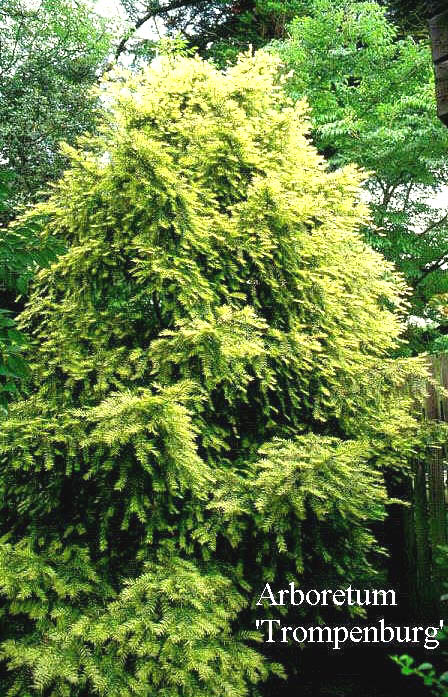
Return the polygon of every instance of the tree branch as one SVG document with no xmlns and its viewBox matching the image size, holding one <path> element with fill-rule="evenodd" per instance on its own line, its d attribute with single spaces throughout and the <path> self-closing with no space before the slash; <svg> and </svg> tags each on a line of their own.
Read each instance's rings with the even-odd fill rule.
<svg viewBox="0 0 448 697">
<path fill-rule="evenodd" d="M 164 7 L 159 6 L 154 7 L 136 21 L 132 29 L 131 33 L 123 37 L 118 44 L 114 54 L 115 60 L 118 60 L 121 54 L 125 51 L 127 43 L 132 36 L 136 33 L 141 26 L 151 19 L 161 15 L 163 15 L 173 10 L 185 8 L 197 4 L 197 0 L 174 0 Z"/>
<path fill-rule="evenodd" d="M 440 258 L 432 263 L 428 268 L 424 269 L 421 275 L 414 284 L 415 289 L 428 275 L 434 271 L 439 270 L 447 260 L 448 252 L 445 252 Z"/>
<path fill-rule="evenodd" d="M 433 222 L 424 230 L 422 232 L 418 233 L 419 237 L 424 235 L 440 225 L 441 225 L 448 220 L 448 211 L 441 219 Z"/>
</svg>

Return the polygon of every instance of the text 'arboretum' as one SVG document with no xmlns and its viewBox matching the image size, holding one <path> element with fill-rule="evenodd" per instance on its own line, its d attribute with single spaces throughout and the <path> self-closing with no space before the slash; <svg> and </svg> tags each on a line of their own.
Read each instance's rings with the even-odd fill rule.
<svg viewBox="0 0 448 697">
<path fill-rule="evenodd" d="M 346 627 L 342 626 L 294 626 L 284 625 L 280 619 L 257 619 L 255 623 L 257 629 L 265 633 L 264 639 L 265 643 L 324 643 L 331 644 L 333 649 L 338 650 L 346 642 L 359 643 L 423 643 L 425 649 L 432 650 L 439 646 L 437 635 L 444 625 L 444 621 L 440 620 L 437 626 L 389 626 L 382 617 L 375 625 Z M 306 592 L 296 587 L 294 583 L 289 583 L 289 588 L 274 592 L 268 582 L 257 600 L 256 606 L 285 606 L 298 607 L 304 605 L 316 606 L 343 605 L 363 607 L 368 606 L 397 606 L 396 595 L 394 590 L 358 590 L 349 586 L 344 590 L 321 590 L 311 589 Z"/>
</svg>

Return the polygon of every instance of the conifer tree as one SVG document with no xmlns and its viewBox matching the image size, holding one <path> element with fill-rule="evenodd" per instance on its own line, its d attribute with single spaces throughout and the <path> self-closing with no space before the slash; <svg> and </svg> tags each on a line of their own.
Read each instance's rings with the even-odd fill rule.
<svg viewBox="0 0 448 697">
<path fill-rule="evenodd" d="M 370 524 L 383 518 L 387 497 L 382 478 L 383 468 L 402 466 L 417 441 L 411 399 L 399 388 L 416 369 L 413 361 L 390 359 L 402 332 L 403 284 L 382 257 L 363 242 L 358 230 L 369 213 L 360 198 L 361 176 L 353 166 L 331 172 L 307 139 L 307 106 L 290 102 L 281 90 L 277 57 L 260 53 L 244 56 L 224 73 L 198 58 L 163 58 L 139 75 L 124 75 L 109 84 L 108 113 L 98 135 L 84 138 L 78 149 L 66 149 L 72 164 L 47 200 L 28 215 L 43 221 L 42 240 L 64 245 L 65 252 L 39 273 L 19 325 L 32 337 L 25 356 L 31 373 L 26 395 L 15 401 L 1 427 L 0 513 L 1 517 L 0 592 L 3 600 L 1 656 L 7 669 L 1 677 L 3 695 L 18 696 L 85 697 L 89 696 L 243 697 L 279 666 L 267 664 L 253 644 L 251 603 L 265 582 L 284 583 L 294 579 L 308 587 L 339 587 L 374 579 L 376 542 Z"/>
</svg>

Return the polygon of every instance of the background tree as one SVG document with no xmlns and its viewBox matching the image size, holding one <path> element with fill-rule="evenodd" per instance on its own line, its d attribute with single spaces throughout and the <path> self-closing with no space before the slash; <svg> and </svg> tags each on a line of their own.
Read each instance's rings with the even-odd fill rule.
<svg viewBox="0 0 448 697">
<path fill-rule="evenodd" d="M 235 61 L 239 52 L 246 50 L 249 45 L 258 48 L 264 45 L 273 38 L 282 36 L 288 23 L 297 15 L 301 13 L 306 5 L 306 0 L 243 0 L 236 2 L 229 0 L 177 0 L 153 2 L 149 3 L 136 0 L 120 0 L 128 19 L 128 31 L 124 33 L 115 50 L 115 59 L 120 58 L 124 54 L 130 55 L 139 60 L 148 61 L 155 55 L 157 40 L 143 40 L 134 34 L 146 23 L 152 23 L 155 35 L 162 34 L 172 38 L 179 35 L 185 39 L 191 47 L 196 47 L 201 55 L 213 59 L 222 65 L 229 60 Z"/>
<path fill-rule="evenodd" d="M 267 664 L 243 642 L 254 623 L 249 599 L 266 579 L 281 584 L 298 577 L 306 588 L 375 583 L 378 568 L 371 522 L 383 520 L 387 499 L 381 470 L 398 467 L 419 448 L 411 398 L 398 388 L 418 366 L 418 361 L 389 359 L 402 331 L 402 283 L 393 276 L 391 265 L 364 243 L 358 231 L 369 213 L 360 199 L 361 177 L 352 166 L 331 173 L 308 140 L 304 104 L 292 105 L 281 90 L 276 57 L 258 53 L 221 72 L 199 59 L 165 58 L 141 74 L 111 84 L 107 101 L 109 113 L 98 135 L 85 138 L 79 150 L 65 149 L 72 164 L 48 201 L 37 206 L 28 219 L 45 217 L 43 240 L 57 240 L 66 250 L 38 276 L 20 324 L 32 339 L 26 353 L 31 369 L 28 399 L 16 400 L 1 428 L 0 513 L 0 591 L 3 597 L 1 654 L 9 670 L 2 678 L 3 691 L 12 695 L 50 693 L 55 697 L 78 697 L 94 691 L 111 696 L 164 694 L 168 697 L 244 695 L 269 672 Z"/>
<path fill-rule="evenodd" d="M 8 227 L 0 222 L 0 285 L 2 301 L 0 312 L 0 410 L 6 410 L 10 398 L 17 393 L 21 383 L 27 375 L 27 366 L 22 357 L 26 336 L 17 329 L 14 318 L 20 305 L 17 298 L 26 293 L 31 276 L 36 270 L 55 258 L 57 247 L 50 244 L 41 244 L 39 237 L 39 220 L 34 217 L 34 222 L 27 223 L 25 219 Z M 9 187 L 12 174 L 7 168 L 0 168 L 0 219 L 9 198 Z"/>
<path fill-rule="evenodd" d="M 8 228 L 7 223 L 18 215 L 25 205 L 46 195 L 50 184 L 59 177 L 67 161 L 60 149 L 60 141 L 74 143 L 79 135 L 94 127 L 100 108 L 99 100 L 90 91 L 109 52 L 112 38 L 105 21 L 93 12 L 87 4 L 72 0 L 40 0 L 33 2 L 22 0 L 4 0 L 0 6 L 0 234 L 0 405 L 5 409 L 10 395 L 16 391 L 26 372 L 26 366 L 22 358 L 22 349 L 25 337 L 15 326 L 14 317 L 22 308 L 29 278 L 58 251 L 50 244 L 42 244 L 36 218 L 33 223 L 24 221 Z"/>
<path fill-rule="evenodd" d="M 446 267 L 448 243 L 448 213 L 446 189 L 448 182 L 448 130 L 437 120 L 434 96 L 433 68 L 428 43 L 410 38 L 398 39 L 397 30 L 378 3 L 343 0 L 336 9 L 329 0 L 313 0 L 309 14 L 291 23 L 289 40 L 274 45 L 285 63 L 285 71 L 293 71 L 288 82 L 288 93 L 295 99 L 307 96 L 312 107 L 313 141 L 334 167 L 354 161 L 370 173 L 366 186 L 374 220 L 365 228 L 368 241 L 396 265 L 412 288 L 410 314 L 434 324 L 411 331 L 414 350 L 439 350 L 445 347 L 446 305 L 448 282 Z"/>
<path fill-rule="evenodd" d="M 197 47 L 202 56 L 212 57 L 223 65 L 228 60 L 235 60 L 238 53 L 247 49 L 249 45 L 259 49 L 272 39 L 285 37 L 287 24 L 295 17 L 302 15 L 312 6 L 314 0 L 159 0 L 148 2 L 144 0 L 120 0 L 128 20 L 128 27 L 117 44 L 115 51 L 116 59 L 125 53 L 146 61 L 154 55 L 156 41 L 138 38 L 135 33 L 147 23 L 152 24 L 155 33 L 167 34 L 172 38 L 179 34 L 193 46 Z M 417 37 L 428 37 L 425 0 L 411 0 L 407 3 L 400 0 L 379 0 L 387 10 L 387 17 L 400 27 L 400 32 L 405 35 L 410 33 Z"/>
<path fill-rule="evenodd" d="M 72 0 L 41 0 L 31 3 L 24 0 L 4 0 L 0 7 L 1 50 L 0 55 L 0 155 L 3 165 L 10 174 L 9 194 L 2 216 L 15 217 L 17 205 L 37 200 L 50 182 L 58 178 L 67 162 L 59 150 L 60 140 L 73 144 L 79 135 L 93 127 L 98 110 L 98 98 L 91 95 L 90 91 L 110 50 L 112 36 L 104 20 L 93 12 L 86 3 Z"/>
<path fill-rule="evenodd" d="M 403 36 L 410 34 L 417 38 L 428 38 L 428 0 L 382 0 L 379 4 L 385 7 L 388 11 L 388 15 L 399 27 Z"/>
</svg>

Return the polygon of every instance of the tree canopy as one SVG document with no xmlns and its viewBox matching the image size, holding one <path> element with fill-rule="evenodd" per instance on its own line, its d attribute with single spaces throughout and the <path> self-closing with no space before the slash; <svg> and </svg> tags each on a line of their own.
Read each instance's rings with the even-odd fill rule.
<svg viewBox="0 0 448 697">
<path fill-rule="evenodd" d="M 285 64 L 285 72 L 291 72 L 287 90 L 294 99 L 308 97 L 312 111 L 313 141 L 334 167 L 353 161 L 370 173 L 365 185 L 374 217 L 366 229 L 366 238 L 397 266 L 413 289 L 411 314 L 430 322 L 444 331 L 448 282 L 445 269 L 448 240 L 448 210 L 441 197 L 448 183 L 448 130 L 438 121 L 435 106 L 433 69 L 429 43 L 408 38 L 400 39 L 395 26 L 376 2 L 359 2 L 344 0 L 336 7 L 328 0 L 312 0 L 309 13 L 291 23 L 288 41 L 274 43 Z M 414 350 L 425 349 L 441 350 L 445 345 L 439 331 L 432 334 L 426 330 L 426 338 L 414 337 Z"/>
<path fill-rule="evenodd" d="M 262 52 L 244 56 L 224 73 L 198 58 L 163 58 L 142 73 L 109 83 L 108 114 L 96 135 L 85 137 L 77 149 L 64 149 L 71 164 L 49 198 L 29 215 L 41 221 L 43 241 L 55 240 L 66 250 L 37 276 L 20 324 L 32 339 L 25 353 L 31 372 L 26 395 L 13 403 L 1 429 L 0 512 L 0 590 L 3 600 L 1 655 L 10 670 L 1 678 L 4 693 L 79 697 L 93 691 L 112 697 L 164 694 L 169 697 L 242 695 L 279 666 L 269 664 L 247 642 L 253 637 L 249 598 L 263 579 L 284 582 L 295 577 L 315 587 L 354 581 L 374 583 L 377 545 L 370 526 L 384 517 L 387 498 L 381 471 L 401 466 L 419 445 L 411 398 L 399 387 L 418 366 L 414 361 L 389 359 L 402 331 L 403 285 L 387 262 L 364 242 L 359 231 L 369 214 L 360 197 L 362 178 L 353 165 L 331 172 L 308 140 L 307 106 L 284 97 L 276 58 Z"/>
<path fill-rule="evenodd" d="M 413 290 L 407 334 L 412 352 L 445 350 L 447 343 L 447 298 L 446 251 L 448 226 L 443 196 L 447 182 L 448 133 L 436 118 L 434 76 L 423 5 L 418 1 L 411 3 L 344 0 L 335 10 L 334 3 L 318 0 L 296 0 L 284 3 L 262 0 L 240 3 L 214 2 L 163 2 L 147 5 L 130 1 L 124 4 L 134 24 L 153 16 L 170 36 L 179 32 L 206 57 L 223 66 L 249 44 L 259 48 L 274 39 L 274 47 L 286 64 L 286 72 L 295 71 L 286 88 L 294 99 L 308 97 L 312 110 L 312 136 L 317 147 L 334 166 L 354 162 L 372 173 L 365 184 L 374 214 L 373 221 L 365 228 L 366 239 L 398 267 Z M 132 33 L 120 43 L 120 49 L 129 49 L 142 57 L 151 55 L 155 46 L 133 41 Z"/>
<path fill-rule="evenodd" d="M 27 366 L 23 359 L 23 348 L 26 341 L 25 335 L 18 330 L 15 321 L 19 305 L 17 296 L 22 296 L 26 293 L 30 279 L 39 267 L 45 266 L 56 254 L 58 250 L 57 245 L 41 244 L 39 236 L 40 226 L 38 220 L 35 216 L 33 222 L 28 223 L 24 220 L 8 227 L 0 222 L 0 277 L 2 304 L 0 311 L 0 411 L 6 410 L 10 397 L 18 392 L 20 383 L 27 375 Z M 11 173 L 4 169 L 0 171 L 0 217 L 7 205 Z"/>
<path fill-rule="evenodd" d="M 0 7 L 0 282 L 0 404 L 3 409 L 27 372 L 22 357 L 22 348 L 26 338 L 15 327 L 14 316 L 22 309 L 28 281 L 37 270 L 53 257 L 56 250 L 41 241 L 36 221 L 7 228 L 7 223 L 17 217 L 26 205 L 46 196 L 51 183 L 60 176 L 67 162 L 60 149 L 60 141 L 74 143 L 78 136 L 94 127 L 99 111 L 99 99 L 90 91 L 110 50 L 112 36 L 105 22 L 82 1 L 66 0 L 4 0 Z"/>
<path fill-rule="evenodd" d="M 171 37 L 180 35 L 203 56 L 212 57 L 221 64 L 225 64 L 227 60 L 235 60 L 238 53 L 245 50 L 251 45 L 255 48 L 261 47 L 274 37 L 282 36 L 288 22 L 301 13 L 308 0 L 238 0 L 160 0 L 149 3 L 144 0 L 120 0 L 128 19 L 128 31 L 124 33 L 115 50 L 115 58 L 126 52 L 138 57 L 149 57 L 154 55 L 154 42 L 135 38 L 136 31 L 147 22 L 153 22 L 162 32 Z"/>
<path fill-rule="evenodd" d="M 120 0 L 128 20 L 128 30 L 124 32 L 115 49 L 117 59 L 124 51 L 140 57 L 153 55 L 154 42 L 135 37 L 136 31 L 148 22 L 155 23 L 161 32 L 172 36 L 181 35 L 204 56 L 211 57 L 223 64 L 227 59 L 234 60 L 239 52 L 246 50 L 249 44 L 258 49 L 272 39 L 285 37 L 288 23 L 295 18 L 307 12 L 313 4 L 312 0 L 154 0 Z M 425 0 L 379 0 L 386 9 L 389 19 L 398 25 L 403 36 L 410 33 L 416 36 L 427 36 L 426 5 Z"/>
<path fill-rule="evenodd" d="M 108 55 L 112 39 L 105 22 L 84 3 L 72 0 L 43 0 L 33 3 L 22 0 L 3 0 L 0 7 L 0 23 L 1 41 L 0 64 L 0 154 L 2 165 L 11 176 L 6 212 L 14 218 L 17 205 L 36 200 L 49 183 L 59 177 L 66 163 L 59 150 L 60 140 L 74 143 L 77 136 L 93 127 L 97 112 L 98 100 L 89 93 L 100 67 Z"/>
</svg>

